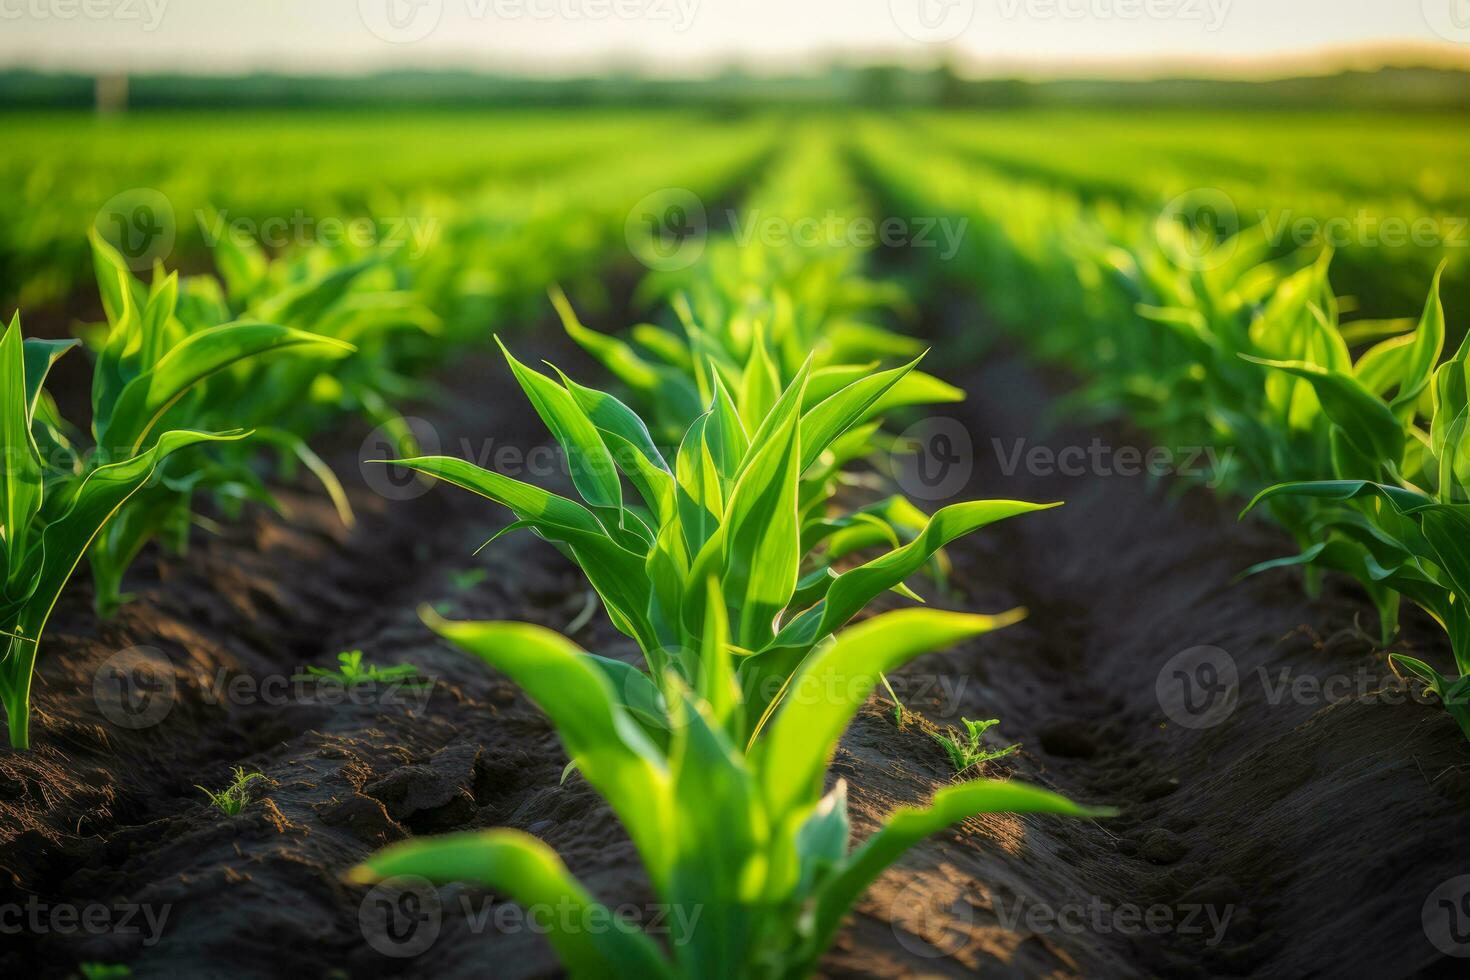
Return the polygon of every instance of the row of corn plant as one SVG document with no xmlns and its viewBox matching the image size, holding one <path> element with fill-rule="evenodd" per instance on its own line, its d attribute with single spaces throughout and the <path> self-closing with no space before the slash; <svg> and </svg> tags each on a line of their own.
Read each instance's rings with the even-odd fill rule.
<svg viewBox="0 0 1470 980">
<path fill-rule="evenodd" d="M 572 558 L 598 593 L 614 625 L 638 643 L 643 667 L 586 652 L 555 632 L 522 623 L 449 623 L 426 609 L 425 620 L 444 638 L 510 676 L 548 714 L 576 771 L 601 793 L 622 821 L 662 903 L 698 915 L 691 931 L 662 948 L 634 924 L 614 918 L 544 843 L 518 830 L 502 829 L 406 842 L 374 855 L 351 874 L 361 884 L 407 876 L 483 884 L 522 903 L 572 909 L 546 936 L 572 976 L 799 977 L 813 972 L 850 908 L 871 882 L 918 840 L 979 813 L 998 812 L 1102 815 L 1044 790 L 981 778 L 943 790 L 927 806 L 900 809 L 863 845 L 852 846 L 844 782 L 828 785 L 827 770 L 840 735 L 888 670 L 1017 621 L 1022 610 L 987 616 L 906 608 L 849 625 L 881 592 L 900 591 L 943 545 L 997 521 L 1047 506 L 1011 501 L 971 501 L 922 516 L 905 542 L 898 539 L 893 501 L 855 511 L 831 488 L 832 472 L 865 456 L 884 409 L 926 390 L 947 398 L 953 390 L 917 373 L 918 358 L 884 369 L 873 363 L 893 348 L 911 355 L 908 339 L 870 325 L 867 344 L 831 338 L 869 315 L 888 290 L 862 280 L 860 255 L 834 256 L 826 245 L 765 256 L 759 241 L 712 247 L 669 304 L 684 333 L 646 325 L 629 342 L 586 329 L 558 296 L 568 331 L 613 370 L 635 402 L 654 412 L 652 424 L 616 395 L 505 358 L 535 410 L 566 452 L 577 501 L 455 458 L 414 458 L 396 462 L 507 506 L 516 519 L 506 530 L 530 529 Z M 830 146 L 800 142 L 745 206 L 798 216 L 822 212 L 847 176 Z M 656 432 L 678 430 L 674 446 L 661 448 Z M 864 562 L 855 553 L 874 546 L 882 553 Z M 582 929 L 594 916 L 612 929 Z"/>
<path fill-rule="evenodd" d="M 60 301 L 89 282 L 87 242 L 78 232 L 93 223 L 102 202 L 122 202 L 132 220 L 131 206 L 168 202 L 168 209 L 146 217 L 173 232 L 173 256 L 190 267 L 207 259 L 221 221 L 259 222 L 295 214 L 307 219 L 403 216 L 402 201 L 451 195 L 463 205 L 507 190 L 582 181 L 587 161 L 615 159 L 632 146 L 659 146 L 678 136 L 696 143 L 724 137 L 695 112 L 594 110 L 574 115 L 561 111 L 485 111 L 468 118 L 461 113 L 232 113 L 224 115 L 136 111 L 116 118 L 58 114 L 6 114 L 5 134 L 14 151 L 0 161 L 0 266 L 8 275 L 0 285 L 0 305 L 14 303 L 26 311 Z M 104 232 L 113 230 L 110 212 L 99 222 Z"/>
<path fill-rule="evenodd" d="M 1042 356 L 1067 362 L 1089 381 L 1078 401 L 1093 408 L 1126 413 L 1161 438 L 1231 450 L 1232 469 L 1215 477 L 1226 489 L 1253 498 L 1247 511 L 1264 506 L 1298 540 L 1299 554 L 1252 568 L 1304 567 L 1313 590 L 1323 568 L 1346 572 L 1360 581 L 1379 612 L 1382 643 L 1394 642 L 1403 597 L 1427 611 L 1450 636 L 1455 673 L 1451 676 L 1418 659 L 1394 653 L 1389 660 L 1435 691 L 1468 738 L 1470 725 L 1470 621 L 1464 610 L 1470 579 L 1464 548 L 1470 524 L 1465 347 L 1443 361 L 1446 331 L 1437 273 L 1420 316 L 1396 321 L 1342 320 L 1352 302 L 1336 295 L 1329 281 L 1330 249 L 1277 256 L 1262 224 L 1225 235 L 1205 220 L 1183 222 L 1129 209 L 1086 204 L 1069 189 L 1019 179 L 938 153 L 916 163 L 907 133 L 873 125 L 861 137 L 863 159 L 893 196 L 909 205 L 971 216 L 970 269 L 1003 321 L 1020 327 Z"/>
<path fill-rule="evenodd" d="M 136 278 L 120 254 L 94 232 L 91 246 L 105 321 L 79 330 L 93 357 L 90 432 L 66 421 L 43 386 L 52 364 L 77 343 L 23 339 L 18 313 L 6 330 L 3 390 L 5 474 L 0 530 L 5 561 L 0 629 L 5 630 L 0 686 L 12 747 L 28 747 L 30 689 L 44 627 L 78 563 L 87 557 L 93 573 L 97 611 L 108 616 L 125 600 L 124 574 L 148 542 L 160 538 L 182 548 L 203 497 L 228 517 L 247 499 L 273 504 L 259 454 L 266 446 L 312 472 L 324 485 L 345 521 L 352 521 L 347 495 L 306 439 L 347 412 L 395 427 L 391 401 L 417 391 L 411 378 L 464 344 L 488 341 L 484 316 L 508 316 L 517 296 L 532 287 L 504 268 L 522 254 L 556 255 L 558 275 L 578 276 L 614 252 L 610 243 L 623 237 L 623 217 L 648 190 L 681 181 L 717 194 L 760 152 L 770 135 L 759 126 L 738 129 L 690 159 L 663 163 L 647 155 L 603 171 L 590 187 L 571 179 L 556 207 L 542 180 L 524 188 L 523 198 L 543 201 L 533 213 L 495 211 L 506 202 L 499 192 L 465 203 L 463 218 L 444 218 L 445 239 L 418 256 L 399 245 L 309 245 L 275 257 L 232 234 L 215 243 L 216 275 L 180 276 L 156 267 L 148 281 Z M 591 212 L 594 223 L 563 227 L 548 215 Z M 402 449 L 409 450 L 405 427 L 396 424 Z"/>
</svg>

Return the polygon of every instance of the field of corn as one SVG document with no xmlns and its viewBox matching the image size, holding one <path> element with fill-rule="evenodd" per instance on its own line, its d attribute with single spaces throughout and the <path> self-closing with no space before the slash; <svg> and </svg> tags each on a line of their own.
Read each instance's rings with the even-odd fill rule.
<svg viewBox="0 0 1470 980">
<path fill-rule="evenodd" d="M 10 115 L 0 174 L 0 434 L 3 438 L 0 838 L 0 965 L 7 977 L 266 977 L 1343 976 L 1459 976 L 1470 953 L 1470 869 L 1449 845 L 1470 827 L 1470 268 L 1470 129 L 1434 115 L 1022 113 L 717 114 L 675 109 L 452 114 Z"/>
</svg>

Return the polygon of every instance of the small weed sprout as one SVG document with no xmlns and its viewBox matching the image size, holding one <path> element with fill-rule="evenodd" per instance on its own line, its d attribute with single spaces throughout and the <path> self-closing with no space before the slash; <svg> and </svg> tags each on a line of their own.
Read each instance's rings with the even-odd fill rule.
<svg viewBox="0 0 1470 980">
<path fill-rule="evenodd" d="M 117 964 L 107 964 L 91 962 L 85 962 L 78 965 L 78 975 L 84 980 L 121 980 L 134 976 L 131 968 L 125 965 Z"/>
<path fill-rule="evenodd" d="M 896 726 L 900 731 L 905 730 L 909 722 L 911 714 L 902 703 L 885 674 L 880 674 L 880 679 L 894 705 L 894 717 Z"/>
<path fill-rule="evenodd" d="M 387 683 L 405 681 L 422 681 L 421 673 L 414 664 L 401 664 L 385 668 L 363 663 L 363 652 L 359 650 L 338 653 L 338 669 L 308 667 L 306 677 L 330 678 L 349 686 L 370 682 Z"/>
<path fill-rule="evenodd" d="M 960 731 L 951 726 L 944 732 L 932 733 L 932 737 L 943 747 L 958 776 L 985 762 L 998 760 L 1012 754 L 1020 748 L 1020 742 L 1001 749 L 993 749 L 982 744 L 982 738 L 985 732 L 1000 723 L 998 719 L 979 721 L 962 719 L 965 731 Z"/>
<path fill-rule="evenodd" d="M 455 591 L 460 592 L 469 591 L 487 580 L 490 574 L 483 568 L 472 568 L 468 569 L 451 571 L 449 575 L 450 582 Z"/>
<path fill-rule="evenodd" d="M 257 780 L 268 780 L 264 774 L 257 772 L 248 772 L 240 765 L 232 770 L 233 778 L 230 784 L 220 791 L 213 791 L 196 783 L 196 788 L 207 795 L 212 805 L 228 816 L 238 815 L 250 801 L 250 785 Z"/>
</svg>

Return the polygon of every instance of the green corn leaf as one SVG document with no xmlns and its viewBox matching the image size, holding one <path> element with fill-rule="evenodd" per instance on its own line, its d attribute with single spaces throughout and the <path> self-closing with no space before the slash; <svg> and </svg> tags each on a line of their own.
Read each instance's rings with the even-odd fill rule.
<svg viewBox="0 0 1470 980">
<path fill-rule="evenodd" d="M 706 436 L 706 429 L 711 426 L 713 413 L 708 413 L 695 420 L 686 433 L 677 452 L 675 467 L 679 520 L 689 555 L 698 554 L 714 534 L 725 514 L 724 482 Z"/>
<path fill-rule="evenodd" d="M 992 524 L 1012 517 L 1051 509 L 1061 504 L 1038 504 L 1015 501 L 996 500 L 966 502 L 945 507 L 935 513 L 920 533 L 909 544 L 838 576 L 829 589 L 814 639 L 819 639 L 844 625 L 876 596 L 900 584 L 920 569 L 939 550 L 955 540 Z"/>
<path fill-rule="evenodd" d="M 1380 398 L 1385 397 L 1397 386 L 1402 384 L 1415 350 L 1417 339 L 1414 335 L 1389 338 L 1376 345 L 1365 353 L 1354 366 L 1354 375 L 1365 389 Z"/>
<path fill-rule="evenodd" d="M 742 462 L 749 452 L 750 442 L 745 425 L 723 379 L 715 372 L 712 380 L 713 396 L 704 434 L 726 494 L 733 485 Z"/>
<path fill-rule="evenodd" d="M 522 365 L 497 338 L 498 343 L 515 376 L 541 418 L 556 439 L 568 452 L 572 478 L 578 492 L 590 507 L 619 511 L 622 507 L 621 486 L 613 460 L 595 426 L 568 391 L 547 377 Z"/>
<path fill-rule="evenodd" d="M 868 419 L 875 405 L 916 367 L 920 359 L 915 359 L 904 366 L 870 375 L 852 383 L 811 408 L 803 415 L 801 423 L 802 461 L 801 468 L 804 472 L 837 439 L 854 426 Z"/>
<path fill-rule="evenodd" d="M 741 707 L 741 694 L 731 658 L 728 615 L 718 580 L 712 577 L 707 582 L 703 632 L 700 643 L 697 680 L 699 698 L 709 711 L 712 724 L 726 731 L 738 731 L 742 729 Z"/>
<path fill-rule="evenodd" d="M 25 346 L 17 312 L 0 339 L 0 451 L 4 472 L 2 526 L 6 563 L 5 586 L 11 592 L 23 570 L 23 560 L 30 543 L 32 521 L 41 508 L 43 493 L 42 462 L 31 431 L 33 400 L 29 391 Z"/>
<path fill-rule="evenodd" d="M 10 621 L 3 628 L 15 637 L 9 655 L 0 666 L 0 699 L 4 700 L 10 724 L 12 746 L 23 749 L 28 743 L 27 721 L 30 683 L 40 639 L 57 600 L 76 567 L 99 534 L 121 507 L 151 480 L 160 462 L 172 453 L 205 442 L 235 441 L 247 437 L 247 432 L 208 433 L 187 431 L 172 431 L 164 434 L 151 449 L 129 460 L 101 466 L 89 473 L 69 496 L 66 508 L 45 527 L 36 546 L 28 552 L 23 577 L 12 575 L 12 583 L 22 583 L 24 587 L 7 595 Z"/>
<path fill-rule="evenodd" d="M 568 392 L 573 396 L 582 411 L 597 429 L 605 433 L 612 433 L 637 450 L 648 464 L 668 472 L 669 468 L 642 419 L 625 404 L 611 395 L 579 384 L 553 365 Z"/>
<path fill-rule="evenodd" d="M 566 333 L 593 356 L 616 377 L 634 391 L 646 395 L 658 390 L 663 376 L 656 368 L 645 361 L 628 345 L 619 339 L 588 328 L 580 320 L 560 286 L 552 286 L 548 292 L 554 307 Z"/>
<path fill-rule="evenodd" d="M 759 750 L 766 798 L 773 820 L 780 819 L 804 799 L 819 796 L 822 777 L 841 734 L 883 675 L 924 654 L 933 652 L 1017 622 L 1026 615 L 1022 609 L 996 616 L 981 616 L 930 610 L 904 610 L 881 615 L 842 632 L 832 643 L 816 651 L 793 680 Z M 833 697 L 825 692 L 842 691 L 843 697 Z"/>
<path fill-rule="evenodd" d="M 1279 484 L 1261 491 L 1240 514 L 1242 518 L 1262 503 L 1280 496 L 1297 496 L 1338 501 L 1345 501 L 1376 495 L 1387 501 L 1402 515 L 1408 515 L 1433 505 L 1434 500 L 1414 491 L 1364 480 L 1337 480 L 1333 481 L 1310 481 Z"/>
<path fill-rule="evenodd" d="M 528 624 L 450 622 L 424 606 L 420 615 L 434 632 L 507 675 L 535 701 L 552 720 L 568 754 L 584 777 L 608 800 L 627 828 L 658 886 L 666 880 L 669 857 L 664 847 L 671 828 L 670 777 L 658 748 L 624 709 L 606 674 L 570 641 L 550 630 Z"/>
<path fill-rule="evenodd" d="M 171 491 L 166 487 L 144 488 L 129 501 L 97 536 L 87 554 L 95 585 L 94 607 L 100 619 L 111 618 L 129 597 L 121 592 L 124 576 L 148 541 L 162 528 L 188 520 L 190 494 Z"/>
<path fill-rule="evenodd" d="M 67 352 L 81 344 L 76 340 L 43 340 L 31 338 L 24 341 L 25 399 L 26 410 L 30 419 L 34 421 L 45 381 L 55 363 Z M 19 315 L 17 314 L 12 324 L 19 333 Z"/>
<path fill-rule="evenodd" d="M 636 667 L 621 661 L 589 654 L 585 654 L 588 661 L 605 675 L 609 681 L 616 700 L 640 726 L 651 741 L 661 749 L 666 749 L 672 724 L 665 706 L 665 699 L 648 675 Z"/>
<path fill-rule="evenodd" d="M 676 715 L 669 764 L 676 790 L 672 838 L 664 843 L 672 869 L 667 895 L 676 909 L 705 908 L 710 918 L 677 945 L 674 951 L 683 975 L 700 977 L 739 976 L 745 973 L 737 965 L 751 960 L 755 951 L 750 930 L 756 915 L 754 899 L 764 890 L 764 863 L 759 856 L 768 835 L 755 778 L 718 726 L 712 723 L 685 689 L 677 692 Z M 708 819 L 717 812 L 723 819 Z"/>
<path fill-rule="evenodd" d="M 269 259 L 255 242 L 234 234 L 224 234 L 217 237 L 213 250 L 215 265 L 226 286 L 226 290 L 230 301 L 241 307 L 260 289 L 269 272 Z M 206 219 L 213 226 L 218 226 L 220 219 L 212 209 L 207 212 Z"/>
<path fill-rule="evenodd" d="M 272 427 L 263 427 L 255 430 L 255 439 L 276 445 L 296 458 L 319 482 L 331 500 L 343 525 L 348 528 L 356 526 L 356 519 L 346 492 L 340 481 L 330 467 L 300 436 L 286 430 Z"/>
<path fill-rule="evenodd" d="M 256 309 L 258 319 L 290 326 L 315 326 L 344 299 L 355 280 L 365 272 L 379 263 L 377 258 L 369 258 L 334 268 L 323 276 L 275 292 Z"/>
<path fill-rule="evenodd" d="M 651 458 L 645 450 L 610 430 L 600 429 L 600 433 L 614 461 L 638 492 L 653 516 L 659 528 L 678 520 L 678 489 L 674 478 L 660 458 Z"/>
<path fill-rule="evenodd" d="M 1439 266 L 1434 276 L 1429 296 L 1406 361 L 1399 391 L 1390 407 L 1402 417 L 1411 418 L 1420 396 L 1429 384 L 1442 352 L 1445 338 L 1445 316 L 1440 294 L 1440 285 L 1448 260 L 1444 260 Z"/>
<path fill-rule="evenodd" d="M 451 457 L 435 456 L 387 461 L 371 461 L 411 469 L 470 491 L 509 508 L 522 520 L 550 528 L 595 533 L 605 533 L 599 521 L 588 509 L 573 501 L 537 487 L 480 467 L 468 461 Z"/>
<path fill-rule="evenodd" d="M 766 348 L 763 331 L 757 328 L 742 377 L 739 404 L 741 417 L 748 429 L 756 429 L 772 410 L 781 392 L 780 375 Z"/>
<path fill-rule="evenodd" d="M 234 323 L 211 328 L 192 334 L 170 350 L 149 370 L 128 382 L 117 395 L 116 403 L 103 425 L 96 432 L 98 445 L 111 450 L 136 452 L 144 446 L 153 429 L 168 410 L 196 384 L 242 360 L 274 351 L 307 345 L 319 346 L 345 352 L 352 351 L 351 346 L 332 339 L 286 327 L 262 323 Z"/>
<path fill-rule="evenodd" d="M 731 493 L 723 522 L 690 567 L 696 581 L 721 568 L 722 595 L 730 607 L 734 637 L 744 646 L 757 650 L 774 636 L 776 618 L 789 602 L 796 588 L 800 541 L 797 495 L 800 473 L 800 424 L 799 413 L 804 375 L 791 385 L 766 418 Z M 702 622 L 702 615 L 685 618 L 690 623 Z"/>
<path fill-rule="evenodd" d="M 176 271 L 158 281 L 151 291 L 141 318 L 142 341 L 139 358 L 140 365 L 145 369 L 156 364 L 171 347 L 182 337 L 169 329 L 175 313 L 179 294 L 179 278 Z"/>
<path fill-rule="evenodd" d="M 94 228 L 89 231 L 89 238 L 92 250 L 93 264 L 106 317 L 109 323 L 115 326 L 125 317 L 125 311 L 130 305 L 140 308 L 146 305 L 147 298 L 142 284 L 133 277 L 127 264 L 122 257 Z"/>
<path fill-rule="evenodd" d="M 986 813 L 1021 813 L 1054 814 L 1078 817 L 1107 817 L 1117 813 L 1110 808 L 1084 807 L 1049 791 L 1010 781 L 977 780 L 940 790 L 927 808 L 906 807 L 894 812 L 875 835 L 850 857 L 842 871 L 831 879 L 818 893 L 814 949 L 823 950 L 830 944 L 848 910 L 876 878 L 917 842 L 971 817 Z"/>
<path fill-rule="evenodd" d="M 832 790 L 821 799 L 813 811 L 801 824 L 796 836 L 796 848 L 800 863 L 800 876 L 796 889 L 797 896 L 802 899 L 809 897 L 847 861 L 850 836 L 850 826 L 847 813 L 847 785 L 845 780 L 839 779 Z"/>
<path fill-rule="evenodd" d="M 646 573 L 650 588 L 648 618 L 658 642 L 657 648 L 681 648 L 686 635 L 682 619 L 685 601 L 685 584 L 690 581 L 690 562 L 679 523 L 671 522 L 661 527 L 647 558 Z M 655 673 L 661 673 L 664 664 L 650 660 L 650 665 Z"/>
<path fill-rule="evenodd" d="M 1425 684 L 1441 701 L 1447 711 L 1459 726 L 1463 735 L 1470 740 L 1470 674 L 1464 674 L 1456 680 L 1447 679 L 1427 663 L 1403 654 L 1390 654 L 1389 661 L 1393 668 L 1406 670 Z"/>
<path fill-rule="evenodd" d="M 1470 600 L 1470 506 L 1437 504 L 1419 513 L 1423 534 L 1432 549 L 1436 562 L 1447 576 L 1456 603 L 1463 609 Z M 1454 651 L 1458 662 L 1462 665 L 1462 673 L 1470 674 L 1470 650 L 1457 646 Z"/>
<path fill-rule="evenodd" d="M 565 544 L 604 603 L 615 625 L 650 650 L 660 645 L 647 614 L 650 598 L 650 583 L 645 571 L 645 555 L 628 549 L 612 538 L 592 512 L 571 500 L 452 457 L 420 457 L 415 459 L 391 461 L 391 465 L 405 467 L 476 493 L 509 508 L 523 524 L 549 540 Z"/>
<path fill-rule="evenodd" d="M 1323 410 L 1331 421 L 1341 428 L 1359 450 L 1382 465 L 1397 466 L 1403 458 L 1405 447 L 1405 428 L 1393 411 L 1351 375 L 1334 371 L 1304 361 L 1276 361 L 1242 355 L 1246 360 L 1279 370 L 1307 381 L 1315 390 Z"/>
<path fill-rule="evenodd" d="M 548 846 L 536 838 L 516 830 L 498 829 L 447 835 L 398 843 L 377 853 L 347 874 L 351 882 L 364 885 L 400 877 L 419 877 L 437 884 L 473 882 L 506 894 L 528 908 L 557 908 L 558 915 L 550 917 L 544 934 L 572 978 L 673 978 L 673 974 L 658 947 L 633 924 L 625 922 L 597 903 Z"/>
</svg>

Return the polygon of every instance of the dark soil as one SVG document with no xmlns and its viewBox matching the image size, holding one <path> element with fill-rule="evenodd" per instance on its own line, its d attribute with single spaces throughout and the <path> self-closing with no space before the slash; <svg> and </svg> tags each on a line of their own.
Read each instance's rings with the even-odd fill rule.
<svg viewBox="0 0 1470 980">
<path fill-rule="evenodd" d="M 1002 718 L 997 744 L 1021 741 L 1022 751 L 986 768 L 1124 810 L 1106 822 L 1004 816 L 971 821 L 916 848 L 866 895 L 824 967 L 830 975 L 1159 976 L 1462 976 L 1428 940 L 1420 915 L 1436 886 L 1470 870 L 1454 848 L 1470 824 L 1470 747 L 1439 708 L 1379 692 L 1391 680 L 1368 605 L 1349 583 L 1334 580 L 1311 602 L 1288 572 L 1231 583 L 1241 568 L 1290 549 L 1273 529 L 1235 522 L 1235 505 L 1167 478 L 1004 474 L 991 439 L 1052 447 L 1148 445 L 1120 427 L 1046 433 L 1043 418 L 1066 385 L 1001 349 L 972 372 L 937 366 L 971 394 L 955 416 L 974 444 L 966 495 L 1068 501 L 1065 507 L 1000 524 L 953 548 L 953 587 L 933 604 L 985 611 L 1029 607 L 1027 622 L 916 664 L 895 682 L 918 717 L 899 728 L 889 705 L 874 699 L 847 733 L 832 773 L 849 781 L 855 830 L 864 837 L 895 807 L 922 802 L 954 777 L 930 730 L 968 718 Z M 439 889 L 444 915 L 437 941 L 416 957 L 399 957 L 362 923 L 367 889 L 342 884 L 341 873 L 382 844 L 411 835 L 496 826 L 516 827 L 546 839 L 608 904 L 651 902 L 634 852 L 611 813 L 578 778 L 559 783 L 566 759 L 545 719 L 507 681 L 433 639 L 415 611 L 430 602 L 459 617 L 528 620 L 566 631 L 589 650 L 634 659 L 637 651 L 598 614 L 587 618 L 584 580 L 551 548 L 522 533 L 471 554 L 506 518 L 496 507 L 448 487 L 392 501 L 372 491 L 382 472 L 358 469 L 362 431 L 343 431 L 335 464 L 354 491 L 361 523 L 348 533 L 315 494 L 283 490 L 290 520 L 259 509 L 178 557 L 150 553 L 131 578 L 138 599 L 111 623 L 95 621 L 83 573 L 52 621 L 35 690 L 32 753 L 0 753 L 0 907 L 40 916 L 0 944 L 0 974 L 66 977 L 81 962 L 129 963 L 138 977 L 555 976 L 553 954 L 535 932 L 476 920 L 505 907 L 470 889 Z M 446 403 L 420 411 L 447 454 L 530 449 L 546 438 L 500 361 L 475 357 L 445 378 Z M 412 663 L 435 680 L 429 691 L 382 690 L 348 700 L 289 680 L 354 648 L 376 665 Z M 1170 694 L 1178 653 L 1208 646 L 1180 669 L 1201 681 L 1198 658 L 1235 670 L 1234 698 L 1207 728 Z M 118 724 L 117 656 L 148 646 L 168 709 L 138 728 Z M 241 815 L 226 817 L 194 785 L 219 789 L 237 764 L 270 777 Z M 1353 678 L 1348 696 L 1276 695 L 1280 670 L 1302 679 Z M 1446 648 L 1433 626 L 1408 615 L 1402 647 L 1439 660 Z M 516 347 L 579 365 L 556 340 L 521 338 Z M 110 928 L 67 928 L 66 909 L 96 916 Z M 940 326 L 969 324 L 973 309 L 937 316 Z"/>
</svg>

